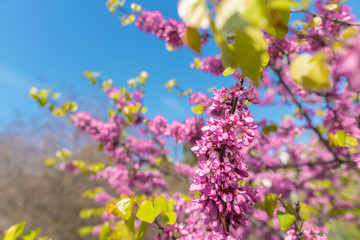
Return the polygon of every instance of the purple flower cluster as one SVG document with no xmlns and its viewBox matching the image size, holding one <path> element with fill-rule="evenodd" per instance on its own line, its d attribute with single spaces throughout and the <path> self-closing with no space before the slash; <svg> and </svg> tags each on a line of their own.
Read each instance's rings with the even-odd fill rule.
<svg viewBox="0 0 360 240">
<path fill-rule="evenodd" d="M 122 155 L 122 151 L 118 149 L 119 140 L 122 130 L 122 126 L 124 119 L 118 116 L 111 117 L 109 122 L 103 122 L 99 120 L 93 119 L 90 114 L 91 113 L 85 112 L 79 112 L 74 114 L 72 120 L 74 125 L 82 132 L 89 135 L 93 140 L 98 141 L 103 145 L 104 150 L 108 152 L 112 158 L 118 158 Z"/>
<path fill-rule="evenodd" d="M 185 32 L 186 26 L 184 23 L 177 21 L 171 18 L 167 21 L 165 19 L 159 11 L 151 11 L 143 10 L 141 14 L 137 19 L 135 24 L 139 29 L 144 31 L 147 33 L 151 33 L 157 36 L 159 39 L 164 40 L 170 45 L 176 49 L 177 49 L 183 46 L 182 36 Z"/>
<path fill-rule="evenodd" d="M 125 165 L 119 164 L 118 166 L 114 167 L 108 167 L 103 170 L 99 171 L 95 176 L 96 179 L 103 179 L 107 181 L 110 185 L 112 188 L 116 189 L 117 192 L 121 194 L 126 194 L 130 195 L 133 193 L 129 186 L 130 182 L 128 175 L 129 174 L 128 170 Z"/>
<path fill-rule="evenodd" d="M 360 40 L 360 36 L 355 37 L 357 38 L 353 38 L 348 41 L 348 45 L 346 49 L 343 53 L 342 56 L 342 60 L 339 66 L 338 67 L 338 73 L 348 76 L 348 88 L 351 90 L 356 91 L 360 90 Z"/>
<path fill-rule="evenodd" d="M 131 175 L 130 180 L 129 180 L 131 185 L 145 194 L 149 196 L 153 194 L 155 188 L 159 189 L 164 190 L 168 189 L 168 185 L 164 179 L 163 178 L 162 174 L 158 171 L 154 171 L 148 170 L 149 171 L 142 170 L 144 171 L 138 171 Z"/>
<path fill-rule="evenodd" d="M 190 178 L 194 177 L 195 171 L 194 167 L 191 167 L 190 165 L 179 162 L 177 162 L 174 164 L 175 168 L 174 168 L 177 173 L 181 174 Z"/>
<path fill-rule="evenodd" d="M 206 94 L 199 92 L 193 92 L 190 96 L 189 100 L 188 100 L 190 104 L 195 105 L 197 105 L 202 104 L 204 108 L 204 113 L 205 111 L 206 115 L 210 117 L 211 116 L 215 117 L 219 116 L 223 114 L 223 108 L 213 109 L 210 108 L 213 102 L 211 98 Z"/>
<path fill-rule="evenodd" d="M 171 124 L 167 123 L 167 119 L 160 114 L 153 118 L 153 120 L 149 120 L 147 126 L 147 130 L 149 130 L 154 136 L 163 135 L 167 137 L 172 136 L 175 141 L 179 143 L 184 142 L 192 145 L 200 138 L 202 133 L 201 130 L 204 124 L 204 122 L 202 118 L 191 117 L 187 117 L 184 123 L 177 121 L 172 122 Z M 143 134 L 147 133 L 144 129 Z"/>
<path fill-rule="evenodd" d="M 248 146 L 253 140 L 257 130 L 257 126 L 247 109 L 245 102 L 248 100 L 252 101 L 258 99 L 253 95 L 253 90 L 242 87 L 240 82 L 228 89 L 214 90 L 214 94 L 212 108 L 216 108 L 220 107 L 225 109 L 225 116 L 217 118 L 210 118 L 202 129 L 203 133 L 202 137 L 191 150 L 200 157 L 198 166 L 189 191 L 201 193 L 198 199 L 193 200 L 195 207 L 206 215 L 205 223 L 209 223 L 218 234 L 222 236 L 241 237 L 237 235 L 239 226 L 245 226 L 246 218 L 245 214 L 249 215 L 254 214 L 251 205 L 259 201 L 256 190 L 253 189 L 246 185 L 240 185 L 240 181 L 249 176 L 243 157 L 240 150 L 244 146 Z M 218 239 L 215 234 L 213 239 Z"/>
<path fill-rule="evenodd" d="M 104 191 L 105 192 L 101 192 L 97 194 L 94 198 L 95 201 L 101 205 L 107 205 L 105 204 L 109 202 L 109 201 L 113 199 L 113 197 L 106 192 Z"/>
<path fill-rule="evenodd" d="M 318 234 L 321 232 L 315 227 L 315 226 L 308 223 L 305 223 L 305 226 L 302 232 L 304 235 L 305 239 L 310 240 L 326 240 L 327 238 L 325 234 L 323 235 Z M 288 230 L 287 229 L 286 234 L 285 240 L 297 240 L 296 232 L 294 228 L 292 228 Z"/>
<path fill-rule="evenodd" d="M 224 69 L 221 57 L 217 56 L 209 56 L 211 57 L 202 58 L 200 61 L 200 70 L 206 72 L 208 72 L 213 75 L 218 76 L 222 74 L 225 69 Z"/>
</svg>

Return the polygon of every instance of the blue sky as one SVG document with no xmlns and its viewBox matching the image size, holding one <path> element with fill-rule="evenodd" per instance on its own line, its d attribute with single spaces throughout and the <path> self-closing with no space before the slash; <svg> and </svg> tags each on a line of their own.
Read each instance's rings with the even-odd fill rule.
<svg viewBox="0 0 360 240">
<path fill-rule="evenodd" d="M 191 88 L 198 91 L 203 91 L 212 86 L 230 86 L 234 81 L 229 77 L 216 78 L 189 67 L 195 55 L 186 48 L 173 52 L 168 52 L 164 46 L 164 42 L 157 39 L 153 36 L 140 31 L 134 26 L 122 27 L 117 16 L 113 16 L 105 6 L 105 0 L 65 0 L 59 1 L 37 0 L 0 0 L 0 126 L 11 122 L 19 112 L 25 116 L 40 114 L 43 110 L 29 98 L 28 94 L 30 87 L 49 88 L 59 90 L 65 95 L 69 92 L 79 94 L 84 101 L 91 96 L 91 86 L 82 76 L 82 72 L 88 69 L 101 72 L 104 77 L 113 79 L 116 86 L 124 86 L 129 78 L 135 77 L 140 71 L 145 70 L 150 73 L 145 99 L 145 103 L 149 109 L 148 113 L 151 117 L 160 112 L 172 120 L 183 120 L 185 116 L 191 113 L 185 98 L 179 98 L 169 93 L 164 87 L 164 83 L 173 78 L 177 78 L 183 88 Z M 166 18 L 170 17 L 177 18 L 176 1 L 162 0 L 155 1 L 138 1 L 144 9 L 153 10 L 160 10 Z M 262 110 L 254 109 L 255 116 L 259 121 L 263 116 L 277 119 L 275 115 L 281 116 L 274 109 Z M 209 44 L 204 51 L 203 56 L 215 55 L 218 51 L 213 44 Z M 354 12 L 360 14 L 358 0 L 350 0 L 347 2 L 355 7 Z M 283 109 L 278 111 L 285 111 L 290 109 Z"/>
</svg>

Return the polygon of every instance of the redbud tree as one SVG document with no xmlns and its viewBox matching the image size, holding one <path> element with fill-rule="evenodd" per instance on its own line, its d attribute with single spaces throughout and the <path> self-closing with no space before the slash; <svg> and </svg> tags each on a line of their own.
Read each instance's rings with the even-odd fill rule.
<svg viewBox="0 0 360 240">
<path fill-rule="evenodd" d="M 165 83 L 169 90 L 187 97 L 195 116 L 187 117 L 184 122 L 176 121 L 170 122 L 160 114 L 150 119 L 146 114 L 146 104 L 143 99 L 148 72 L 141 72 L 138 77 L 129 80 L 129 86 L 113 86 L 112 80 L 104 80 L 97 72 L 85 71 L 83 76 L 102 90 L 113 104 L 107 121 L 95 119 L 89 112 L 79 110 L 75 102 L 60 102 L 58 93 L 32 88 L 30 94 L 40 105 L 47 108 L 55 116 L 68 116 L 73 125 L 98 143 L 98 148 L 110 157 L 111 161 L 94 163 L 73 159 L 67 149 L 60 150 L 45 162 L 48 166 L 58 166 L 65 171 L 105 180 L 118 194 L 111 194 L 100 187 L 84 193 L 100 205 L 99 209 L 84 209 L 80 215 L 84 217 L 100 215 L 102 222 L 95 226 L 87 226 L 79 230 L 80 235 L 95 234 L 101 239 L 142 239 L 151 228 L 153 239 L 255 239 L 326 239 L 328 220 L 337 219 L 360 226 L 359 174 L 360 158 L 358 143 L 360 136 L 360 38 L 358 34 L 359 23 L 351 12 L 351 8 L 339 0 L 317 0 L 311 5 L 306 1 L 282 0 L 179 0 L 177 5 L 180 21 L 164 18 L 160 11 L 143 9 L 137 3 L 116 0 L 108 0 L 105 5 L 115 15 L 120 15 L 122 25 L 133 25 L 140 30 L 164 42 L 168 51 L 186 47 L 197 55 L 192 66 L 215 76 L 224 75 L 233 83 L 232 87 L 215 89 L 211 95 L 180 89 L 175 79 Z M 197 159 L 196 167 L 180 162 L 169 163 L 170 152 L 164 147 L 169 137 L 180 145 L 190 146 Z M 265 119 L 254 119 L 251 113 L 254 104 L 259 107 L 289 105 L 296 109 L 277 123 Z M 171 175 L 178 183 L 187 186 L 188 193 L 171 193 L 165 177 Z M 209 41 L 214 41 L 220 50 L 217 56 L 197 57 Z"/>
</svg>

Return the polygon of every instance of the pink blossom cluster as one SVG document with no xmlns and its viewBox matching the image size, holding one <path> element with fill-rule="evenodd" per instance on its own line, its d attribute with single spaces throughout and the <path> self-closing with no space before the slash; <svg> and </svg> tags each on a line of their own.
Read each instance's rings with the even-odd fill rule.
<svg viewBox="0 0 360 240">
<path fill-rule="evenodd" d="M 201 193 L 198 199 L 193 200 L 197 210 L 198 209 L 206 215 L 205 223 L 210 223 L 215 231 L 223 237 L 229 236 L 242 237 L 237 235 L 237 231 L 241 226 L 245 226 L 247 215 L 254 214 L 251 205 L 259 201 L 255 190 L 246 185 L 240 185 L 239 182 L 249 176 L 243 157 L 240 151 L 243 146 L 248 146 L 255 137 L 257 126 L 247 109 L 245 103 L 248 97 L 250 101 L 256 99 L 250 90 L 244 93 L 247 89 L 239 83 L 229 89 L 214 90 L 213 104 L 211 108 L 221 107 L 225 109 L 225 116 L 217 118 L 208 118 L 206 126 L 202 127 L 203 136 L 191 150 L 200 157 L 198 167 L 196 171 L 189 191 Z M 213 239 L 217 239 L 215 234 Z"/>
<path fill-rule="evenodd" d="M 179 143 L 183 143 L 194 144 L 196 140 L 200 138 L 202 133 L 201 130 L 204 124 L 204 122 L 202 118 L 191 117 L 187 117 L 183 123 L 178 121 L 173 121 L 171 124 L 167 123 L 167 119 L 160 114 L 155 116 L 153 120 L 149 120 L 146 129 L 156 136 L 161 135 L 168 137 L 172 137 L 175 141 Z M 145 129 L 141 131 L 144 135 L 146 133 Z"/>
<path fill-rule="evenodd" d="M 304 227 L 303 228 L 302 232 L 306 240 L 325 240 L 327 239 L 326 235 L 319 235 L 320 231 L 316 229 L 316 227 L 310 224 L 306 223 Z M 296 231 L 294 228 L 292 228 L 288 230 L 287 229 L 286 234 L 285 240 L 297 240 Z"/>
<path fill-rule="evenodd" d="M 164 180 L 162 175 L 159 171 L 149 170 L 143 170 L 141 171 L 137 171 L 133 173 L 130 177 L 129 182 L 130 180 L 130 186 L 134 187 L 143 193 L 149 196 L 153 195 L 154 189 L 157 189 L 164 190 L 168 189 L 168 185 L 166 181 Z"/>
<path fill-rule="evenodd" d="M 345 51 L 343 52 L 342 56 L 342 60 L 339 66 L 338 67 L 338 73 L 341 74 L 346 75 L 348 78 L 348 88 L 353 91 L 359 91 L 360 89 L 360 36 L 355 37 L 357 38 L 352 38 L 352 39 L 348 41 L 348 45 Z"/>
<path fill-rule="evenodd" d="M 110 166 L 100 171 L 96 174 L 94 178 L 97 179 L 103 179 L 107 181 L 110 185 L 113 188 L 120 194 L 126 194 L 130 196 L 133 193 L 130 187 L 130 178 L 128 177 L 129 173 L 128 169 L 124 165 L 120 164 L 115 167 L 110 167 Z"/>
<path fill-rule="evenodd" d="M 194 176 L 195 172 L 195 168 L 190 166 L 190 165 L 179 162 L 176 162 L 174 165 L 175 168 L 174 168 L 176 172 L 183 175 L 189 177 L 187 178 L 192 178 Z"/>
<path fill-rule="evenodd" d="M 144 31 L 147 33 L 151 33 L 158 37 L 159 39 L 164 40 L 170 45 L 176 49 L 177 49 L 183 46 L 182 35 L 184 34 L 186 27 L 184 23 L 177 21 L 171 18 L 167 21 L 165 19 L 159 11 L 151 11 L 143 10 L 140 16 L 138 16 L 135 24 L 139 29 Z"/>
<path fill-rule="evenodd" d="M 206 72 L 208 72 L 213 75 L 218 76 L 222 74 L 225 69 L 224 69 L 221 57 L 217 56 L 208 56 L 210 57 L 202 58 L 200 61 L 200 70 Z"/>
<path fill-rule="evenodd" d="M 106 192 L 104 191 L 99 193 L 94 197 L 94 199 L 98 204 L 102 205 L 106 205 L 106 203 L 107 203 L 113 199 L 113 197 Z"/>
<path fill-rule="evenodd" d="M 122 153 L 117 151 L 119 140 L 122 130 L 123 118 L 117 116 L 111 117 L 109 122 L 103 122 L 99 120 L 93 119 L 90 114 L 91 113 L 85 112 L 79 112 L 74 114 L 72 119 L 74 126 L 78 128 L 82 132 L 89 135 L 94 140 L 98 141 L 102 144 L 104 149 L 114 158 L 118 157 Z"/>
<path fill-rule="evenodd" d="M 145 194 L 149 195 L 153 194 L 154 188 L 164 190 L 168 188 L 167 184 L 163 178 L 162 174 L 158 171 L 146 170 L 140 170 L 130 171 L 123 164 L 119 164 L 114 167 L 108 167 L 100 171 L 96 174 L 94 178 L 99 179 L 103 179 L 107 181 L 110 185 L 113 188 L 120 194 L 126 194 L 131 195 L 133 192 L 132 188 L 134 188 Z M 137 167 L 136 163 L 133 167 Z"/>
<path fill-rule="evenodd" d="M 212 100 L 207 94 L 199 92 L 193 92 L 190 96 L 188 102 L 193 105 L 197 105 L 202 104 L 204 108 L 204 112 L 205 112 L 207 116 L 219 116 L 223 114 L 223 110 L 225 110 L 221 108 L 213 109 L 210 108 L 213 102 Z"/>
</svg>

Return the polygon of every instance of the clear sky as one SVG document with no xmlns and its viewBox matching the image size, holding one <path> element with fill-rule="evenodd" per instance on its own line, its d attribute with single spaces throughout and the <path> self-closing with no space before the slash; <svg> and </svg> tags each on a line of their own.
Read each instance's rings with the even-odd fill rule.
<svg viewBox="0 0 360 240">
<path fill-rule="evenodd" d="M 155 37 L 138 30 L 135 26 L 122 27 L 117 16 L 113 16 L 105 6 L 105 0 L 63 0 L 59 1 L 39 0 L 0 0 L 0 126 L 12 121 L 18 112 L 24 115 L 38 114 L 42 109 L 33 101 L 28 96 L 29 89 L 34 86 L 59 90 L 65 95 L 67 91 L 81 94 L 83 98 L 92 97 L 88 95 L 91 85 L 81 76 L 84 70 L 92 70 L 101 72 L 104 77 L 112 78 L 116 86 L 124 86 L 129 78 L 137 76 L 140 71 L 145 70 L 150 73 L 145 98 L 145 104 L 149 109 L 148 113 L 151 117 L 160 112 L 168 118 L 182 120 L 191 112 L 185 98 L 179 98 L 167 92 L 163 84 L 170 79 L 177 78 L 183 88 L 191 88 L 198 91 L 203 91 L 212 86 L 230 86 L 234 81 L 229 77 L 217 78 L 188 67 L 193 60 L 194 54 L 186 48 L 173 52 L 168 52 L 164 46 L 164 42 L 159 40 Z M 160 10 L 166 18 L 173 17 L 177 20 L 176 1 L 162 0 L 137 2 L 146 10 Z M 276 119 L 275 112 L 268 113 L 262 110 L 254 110 L 255 117 L 259 120 L 263 117 L 268 117 Z M 203 56 L 215 55 L 219 52 L 213 44 L 209 44 L 205 49 Z M 354 11 L 358 16 L 360 12 L 359 0 L 349 0 L 348 3 L 354 6 Z"/>
</svg>

